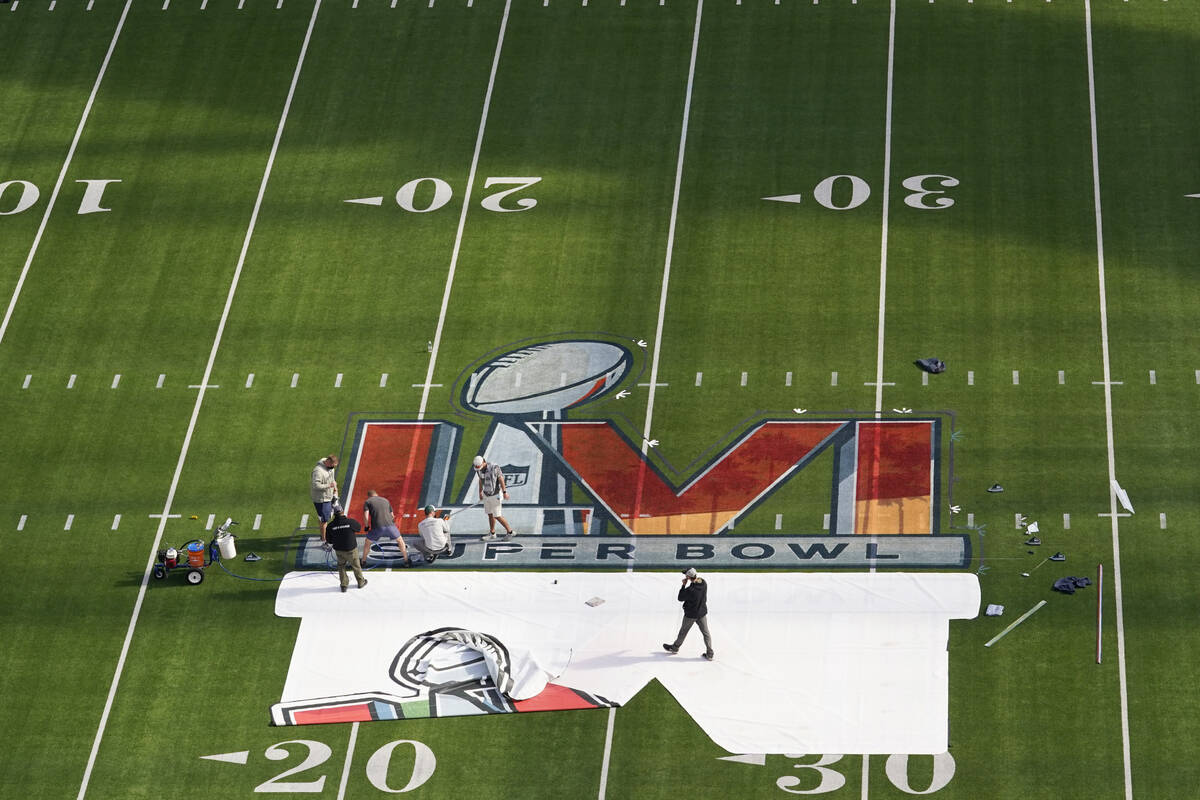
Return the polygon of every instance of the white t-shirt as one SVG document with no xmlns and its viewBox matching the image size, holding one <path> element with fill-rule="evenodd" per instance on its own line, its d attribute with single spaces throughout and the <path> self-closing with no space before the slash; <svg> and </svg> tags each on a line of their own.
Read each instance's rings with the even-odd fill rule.
<svg viewBox="0 0 1200 800">
<path fill-rule="evenodd" d="M 446 547 L 450 530 L 449 521 L 435 516 L 429 516 L 420 521 L 418 525 L 418 532 L 427 547 L 435 551 Z"/>
</svg>

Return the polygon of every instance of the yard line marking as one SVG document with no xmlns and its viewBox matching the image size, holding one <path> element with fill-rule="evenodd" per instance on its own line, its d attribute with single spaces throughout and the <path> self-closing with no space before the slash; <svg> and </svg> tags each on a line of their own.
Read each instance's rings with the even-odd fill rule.
<svg viewBox="0 0 1200 800">
<path fill-rule="evenodd" d="M 702 372 L 697 372 L 695 380 L 695 386 L 700 388 L 702 381 Z"/>
<path fill-rule="evenodd" d="M 16 11 L 19 4 L 19 0 L 13 0 L 12 4 L 10 8 L 10 11 L 14 12 Z"/>
<path fill-rule="evenodd" d="M 122 514 L 115 514 L 111 528 L 112 531 L 118 530 Z"/>
<path fill-rule="evenodd" d="M 276 10 L 280 10 L 281 9 L 283 4 L 283 0 L 277 0 L 276 9 Z"/>
<path fill-rule="evenodd" d="M 28 389 L 31 381 L 31 374 L 27 374 L 24 379 L 22 386 L 22 389 Z"/>
<path fill-rule="evenodd" d="M 605 800 L 608 770 L 609 768 L 611 748 L 616 708 L 610 707 L 606 729 L 605 740 L 605 744 L 601 769 L 601 777 L 598 795 L 598 800 Z"/>
<path fill-rule="evenodd" d="M 244 388 L 248 389 L 252 387 L 255 375 L 255 373 L 250 372 L 252 373 L 248 373 L 245 383 Z"/>
<path fill-rule="evenodd" d="M 1019 370 L 1012 370 L 1012 381 L 1013 385 L 1019 385 Z"/>
<path fill-rule="evenodd" d="M 1149 370 L 1149 381 L 1151 385 L 1156 385 L 1156 370 Z"/>
<path fill-rule="evenodd" d="M 290 388 L 296 388 L 298 383 L 299 373 L 293 373 L 290 384 Z"/>
<path fill-rule="evenodd" d="M 169 0 L 164 0 L 161 10 L 163 11 L 167 11 L 169 6 Z"/>
<path fill-rule="evenodd" d="M 24 528 L 27 520 L 27 515 L 23 514 L 19 518 L 16 530 L 21 532 Z"/>
<path fill-rule="evenodd" d="M 831 386 L 838 386 L 838 372 L 834 370 L 831 374 Z"/>
<path fill-rule="evenodd" d="M 1092 385 L 1102 385 L 1108 387 L 1114 385 L 1123 385 L 1123 381 L 1115 381 L 1105 380 L 1103 381 L 1092 381 Z"/>
<path fill-rule="evenodd" d="M 1109 485 L 1115 602 L 1117 627 L 1118 667 L 1125 798 L 1129 800 L 1133 799 L 1130 744 L 1128 700 L 1123 619 L 1123 603 L 1119 543 L 1119 522 L 1117 514 L 1115 455 L 1112 409 L 1111 372 L 1108 335 L 1104 248 L 1099 163 L 1091 10 L 1091 0 L 1084 0 L 1091 146 L 1099 295 L 1102 346 L 1107 458 Z"/>
<path fill-rule="evenodd" d="M 387 372 L 381 374 L 379 385 L 380 388 L 385 388 L 387 384 L 388 376 Z"/>
<path fill-rule="evenodd" d="M 974 371 L 967 371 L 967 386 L 974 386 Z"/>
<path fill-rule="evenodd" d="M 76 379 L 76 374 L 70 374 L 67 384 L 67 389 L 73 389 Z"/>
<path fill-rule="evenodd" d="M 1058 374 L 1058 385 L 1065 385 L 1065 370 L 1059 370 L 1057 374 Z"/>
<path fill-rule="evenodd" d="M 49 6 L 48 10 L 52 12 L 55 8 L 56 2 L 56 0 L 50 0 Z"/>
<path fill-rule="evenodd" d="M 668 231 L 651 367 L 650 383 L 644 427 L 642 452 L 646 453 L 648 449 L 646 442 L 650 437 L 656 393 L 662 338 L 672 262 L 689 122 L 692 95 L 703 7 L 703 0 L 697 0 L 696 15 L 682 118 Z M 640 479 L 634 506 L 640 503 L 641 485 Z"/>
<path fill-rule="evenodd" d="M 337 796 L 337 800 L 343 800 L 347 784 L 359 726 L 359 722 L 353 722 L 351 726 L 346 756 Z"/>
<path fill-rule="evenodd" d="M 437 324 L 429 351 L 429 362 L 417 416 L 418 420 L 423 420 L 433 382 L 433 378 L 453 286 L 463 235 L 479 161 L 483 138 L 486 128 L 495 81 L 504 41 L 512 0 L 505 0 L 504 7 L 489 75 L 473 152 L 463 196 L 463 202 L 457 226 Z"/>
<path fill-rule="evenodd" d="M 193 389 L 218 389 L 221 387 L 219 385 L 209 384 L 194 384 L 189 386 L 186 388 Z"/>
<path fill-rule="evenodd" d="M 1160 529 L 1166 529 L 1167 525 L 1166 514 L 1165 512 L 1160 512 L 1159 517 Z"/>
<path fill-rule="evenodd" d="M 64 531 L 69 531 L 72 527 L 74 519 L 74 514 L 68 514 L 64 527 Z"/>
<path fill-rule="evenodd" d="M 782 530 L 782 524 L 783 514 L 775 514 L 775 525 L 774 530 Z"/>
<path fill-rule="evenodd" d="M 1070 530 L 1070 513 L 1063 513 L 1063 530 Z"/>
<path fill-rule="evenodd" d="M 879 292 L 877 362 L 876 377 L 875 419 L 882 417 L 884 378 L 884 352 L 888 235 L 888 225 L 890 201 L 890 185 L 893 85 L 895 41 L 896 0 L 891 0 L 889 18 L 886 84 L 884 160 L 882 183 L 882 213 Z"/>
<path fill-rule="evenodd" d="M 260 529 L 262 517 L 261 513 L 256 514 L 252 527 L 252 530 L 256 531 Z"/>
<path fill-rule="evenodd" d="M 87 11 L 91 11 L 93 7 L 94 0 L 88 0 L 88 3 L 85 10 Z"/>
<path fill-rule="evenodd" d="M 748 373 L 743 371 L 741 374 L 740 386 L 744 387 L 747 385 L 748 377 Z"/>
<path fill-rule="evenodd" d="M 334 385 L 335 388 L 341 388 L 343 377 L 343 373 L 338 372 L 336 375 Z"/>
<path fill-rule="evenodd" d="M 165 501 L 154 541 L 151 547 L 134 606 L 78 793 L 77 800 L 84 800 L 99 749 L 102 741 L 145 597 L 151 573 L 190 446 L 193 434 L 235 295 L 292 101 L 321 4 L 321 0 L 315 0 L 312 15 L 306 31 L 258 192 L 224 306 L 206 365 L 200 389 L 197 395 Z M 122 24 L 133 0 L 127 0 L 121 19 Z"/>
<path fill-rule="evenodd" d="M 117 389 L 119 386 L 121 375 L 119 374 L 114 374 L 113 380 L 111 386 L 112 389 Z"/>
<path fill-rule="evenodd" d="M 102 61 L 101 66 L 86 103 L 63 164 L 55 183 L 32 244 L 19 276 L 0 326 L 0 343 L 2 343 L 24 283 L 36 254 L 49 219 L 55 205 L 97 95 L 133 0 L 126 0 L 108 49 Z M 17 2 L 13 2 L 11 9 L 16 10 Z"/>
<path fill-rule="evenodd" d="M 165 374 L 159 374 L 156 384 L 156 389 L 162 389 L 165 379 Z"/>
<path fill-rule="evenodd" d="M 244 0 L 239 0 L 237 8 L 237 10 L 242 10 L 244 6 Z"/>
<path fill-rule="evenodd" d="M 202 0 L 200 8 L 202 11 L 206 9 L 207 1 L 208 0 Z"/>
<path fill-rule="evenodd" d="M 1008 626 L 984 645 L 986 647 L 990 647 L 1046 604 L 1046 600 L 1041 600 L 1032 608 Z"/>
</svg>

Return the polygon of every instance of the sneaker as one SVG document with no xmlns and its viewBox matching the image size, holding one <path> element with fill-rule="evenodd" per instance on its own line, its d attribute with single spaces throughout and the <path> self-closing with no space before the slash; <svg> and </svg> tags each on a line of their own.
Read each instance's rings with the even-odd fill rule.
<svg viewBox="0 0 1200 800">
<path fill-rule="evenodd" d="M 999 483 L 995 483 L 986 490 L 990 493 L 999 493 L 1004 491 L 1003 487 Z"/>
<path fill-rule="evenodd" d="M 1024 543 L 1027 546 L 1036 546 L 1041 544 L 1041 540 L 1036 537 L 1032 537 Z"/>
<path fill-rule="evenodd" d="M 346 593 L 348 589 L 348 585 L 343 585 L 339 588 L 342 593 Z"/>
<path fill-rule="evenodd" d="M 678 647 L 668 643 L 663 643 L 663 648 L 668 652 L 674 654 L 678 652 Z"/>
<path fill-rule="evenodd" d="M 492 541 L 498 539 L 499 537 L 495 532 L 491 532 L 488 534 L 480 537 L 480 541 Z"/>
<path fill-rule="evenodd" d="M 1049 560 L 1058 562 L 1062 562 L 1066 560 L 1065 554 L 1060 551 L 1055 554 L 1049 557 Z"/>
<path fill-rule="evenodd" d="M 711 651 L 706 652 L 702 656 L 708 661 L 712 661 L 715 654 Z"/>
<path fill-rule="evenodd" d="M 362 583 L 358 585 L 358 588 L 362 589 L 363 588 L 368 584 L 368 580 L 364 579 Z"/>
<path fill-rule="evenodd" d="M 515 530 L 514 532 L 511 528 L 501 537 L 505 540 L 510 540 L 515 534 Z"/>
<path fill-rule="evenodd" d="M 431 564 L 435 562 L 437 558 L 437 554 L 432 554 L 424 558 L 426 564 Z"/>
<path fill-rule="evenodd" d="M 252 552 L 244 558 L 244 561 L 249 562 L 256 562 L 262 560 L 260 556 Z"/>
</svg>

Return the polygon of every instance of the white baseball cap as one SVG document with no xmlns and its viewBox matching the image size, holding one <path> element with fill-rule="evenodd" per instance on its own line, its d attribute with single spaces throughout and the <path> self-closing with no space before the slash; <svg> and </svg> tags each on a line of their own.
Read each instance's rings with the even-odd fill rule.
<svg viewBox="0 0 1200 800">
<path fill-rule="evenodd" d="M 695 568 L 689 568 L 682 573 L 689 578 L 696 578 L 697 574 Z"/>
<path fill-rule="evenodd" d="M 473 464 L 474 468 L 478 468 L 484 464 L 484 458 L 480 455 L 476 455 L 473 460 Z"/>
</svg>

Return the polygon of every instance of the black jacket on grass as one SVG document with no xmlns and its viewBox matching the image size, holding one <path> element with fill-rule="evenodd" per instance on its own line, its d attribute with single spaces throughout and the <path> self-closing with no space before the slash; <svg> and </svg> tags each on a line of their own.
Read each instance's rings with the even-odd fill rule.
<svg viewBox="0 0 1200 800">
<path fill-rule="evenodd" d="M 685 618 L 698 619 L 706 616 L 707 612 L 706 600 L 707 596 L 707 583 L 699 578 L 680 589 L 677 599 L 683 603 L 683 614 Z"/>
</svg>

